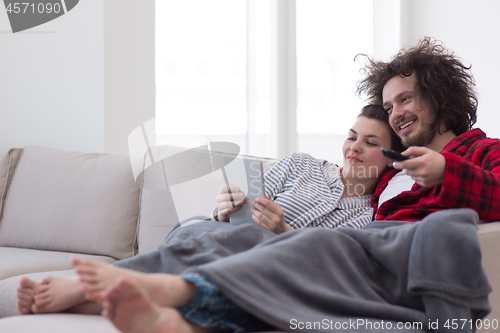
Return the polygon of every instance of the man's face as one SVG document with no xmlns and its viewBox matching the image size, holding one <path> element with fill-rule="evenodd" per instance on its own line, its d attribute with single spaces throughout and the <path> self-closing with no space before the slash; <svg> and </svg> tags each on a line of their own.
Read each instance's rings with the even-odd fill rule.
<svg viewBox="0 0 500 333">
<path fill-rule="evenodd" d="M 414 146 L 427 146 L 431 144 L 438 132 L 439 126 L 436 122 L 436 116 L 427 103 L 419 94 L 416 87 L 416 77 L 414 74 L 408 77 L 395 76 L 386 83 L 382 93 L 383 105 L 389 115 L 389 123 L 396 133 L 400 136 L 405 147 Z"/>
</svg>

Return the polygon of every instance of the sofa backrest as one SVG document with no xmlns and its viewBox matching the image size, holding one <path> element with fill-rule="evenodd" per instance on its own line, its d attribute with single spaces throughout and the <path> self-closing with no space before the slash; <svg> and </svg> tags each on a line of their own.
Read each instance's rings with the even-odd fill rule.
<svg viewBox="0 0 500 333">
<path fill-rule="evenodd" d="M 129 158 L 105 154 L 87 154 L 41 147 L 29 146 L 23 149 L 14 149 L 0 154 L 0 188 L 2 200 L 0 204 L 0 246 L 5 246 L 104 255 L 119 259 L 127 258 L 135 254 L 155 250 L 179 221 L 202 216 L 209 217 L 215 205 L 215 197 L 218 189 L 224 182 L 222 172 L 218 169 L 191 180 L 170 186 L 164 176 L 164 161 L 169 157 L 187 150 L 187 148 L 174 146 L 155 146 L 145 160 L 152 156 L 155 163 L 147 166 L 138 180 L 134 179 Z M 176 168 L 182 178 L 206 161 L 206 152 L 192 151 L 177 162 Z M 273 166 L 276 160 L 263 158 L 264 172 Z"/>
<path fill-rule="evenodd" d="M 155 250 L 163 241 L 168 234 L 178 222 L 192 218 L 210 217 L 215 204 L 215 198 L 218 190 L 224 183 L 224 178 L 222 172 L 214 162 L 221 153 L 167 145 L 153 147 L 147 159 L 152 159 L 153 163 L 144 170 L 141 186 L 141 211 L 140 222 L 138 226 L 138 239 L 139 253 Z M 265 172 L 275 164 L 276 160 L 261 158 Z"/>
<path fill-rule="evenodd" d="M 3 214 L 3 209 L 6 196 L 12 177 L 22 151 L 22 148 L 14 148 L 8 151 L 0 152 L 0 221 Z"/>
<path fill-rule="evenodd" d="M 136 237 L 140 188 L 136 185 L 132 175 L 129 158 L 104 154 L 89 154 L 32 146 L 28 146 L 23 149 L 7 190 L 3 204 L 3 215 L 0 222 L 0 246 L 4 246 L 104 255 L 119 259 L 127 258 L 136 253 Z M 5 158 L 2 169 L 5 170 Z"/>
</svg>

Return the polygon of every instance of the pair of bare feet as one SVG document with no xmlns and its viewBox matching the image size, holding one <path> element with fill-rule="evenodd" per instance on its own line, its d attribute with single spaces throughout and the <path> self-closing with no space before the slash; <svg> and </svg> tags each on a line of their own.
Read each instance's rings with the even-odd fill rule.
<svg viewBox="0 0 500 333">
<path fill-rule="evenodd" d="M 178 332 L 207 332 L 212 331 L 187 322 L 174 307 L 186 306 L 196 293 L 196 287 L 178 276 L 167 274 L 146 274 L 80 258 L 73 258 L 72 263 L 78 277 L 53 276 L 44 278 L 40 283 L 25 277 L 21 278 L 17 292 L 18 310 L 19 314 L 40 313 L 71 312 L 97 314 L 101 313 L 113 323 L 120 331 L 130 333 L 138 332 L 151 333 Z"/>
</svg>

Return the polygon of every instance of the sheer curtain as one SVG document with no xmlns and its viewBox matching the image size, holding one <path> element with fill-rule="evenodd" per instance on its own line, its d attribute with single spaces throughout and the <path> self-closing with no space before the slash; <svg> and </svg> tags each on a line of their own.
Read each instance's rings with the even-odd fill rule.
<svg viewBox="0 0 500 333">
<path fill-rule="evenodd" d="M 362 64 L 352 61 L 357 53 L 373 54 L 373 0 L 246 0 L 157 0 L 156 5 L 156 80 L 157 90 L 156 131 L 158 144 L 173 144 L 192 147 L 202 145 L 206 141 L 228 141 L 238 144 L 244 153 L 278 158 L 292 151 L 303 151 L 338 164 L 342 164 L 340 150 L 348 129 L 363 104 L 354 94 L 356 81 L 360 78 L 359 70 Z"/>
</svg>

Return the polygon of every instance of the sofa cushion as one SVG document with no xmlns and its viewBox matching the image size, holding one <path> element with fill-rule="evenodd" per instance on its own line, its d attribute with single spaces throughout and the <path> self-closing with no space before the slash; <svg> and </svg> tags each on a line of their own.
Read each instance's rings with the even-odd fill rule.
<svg viewBox="0 0 500 333">
<path fill-rule="evenodd" d="M 154 250 L 162 243 L 168 234 L 178 222 L 177 214 L 169 191 L 166 189 L 143 189 L 141 196 L 141 214 L 138 237 L 138 241 L 139 253 L 143 253 Z"/>
<path fill-rule="evenodd" d="M 4 212 L 0 227 L 0 246 L 4 246 L 83 253 L 109 256 L 120 259 L 132 256 L 135 251 L 135 240 L 139 207 L 139 189 L 133 178 L 128 157 L 100 154 L 88 154 L 31 146 L 24 148 L 17 166 L 5 201 Z"/>
<path fill-rule="evenodd" d="M 0 280 L 2 280 L 13 276 L 37 272 L 63 270 L 72 269 L 71 261 L 71 257 L 77 255 L 90 259 L 102 261 L 107 263 L 111 263 L 117 260 L 110 257 L 91 255 L 86 255 L 75 253 L 37 250 L 22 248 L 4 247 L 0 247 Z"/>
<path fill-rule="evenodd" d="M 111 322 L 104 317 L 95 315 L 69 314 L 43 314 L 41 315 L 32 315 L 18 316 L 6 318 L 0 320 L 0 332 L 31 333 L 35 332 L 40 333 L 65 333 L 69 332 L 74 333 L 119 333 L 119 331 L 113 326 Z"/>
<path fill-rule="evenodd" d="M 500 256 L 500 246 L 499 242 L 500 238 L 500 222 L 496 222 L 482 223 L 478 224 L 478 234 L 482 255 L 482 265 L 488 277 L 489 283 L 493 290 L 489 297 L 490 305 L 492 308 L 492 312 L 486 317 L 491 320 L 500 318 L 500 262 L 498 259 Z M 482 330 L 478 330 L 479 333 Z"/>
</svg>

